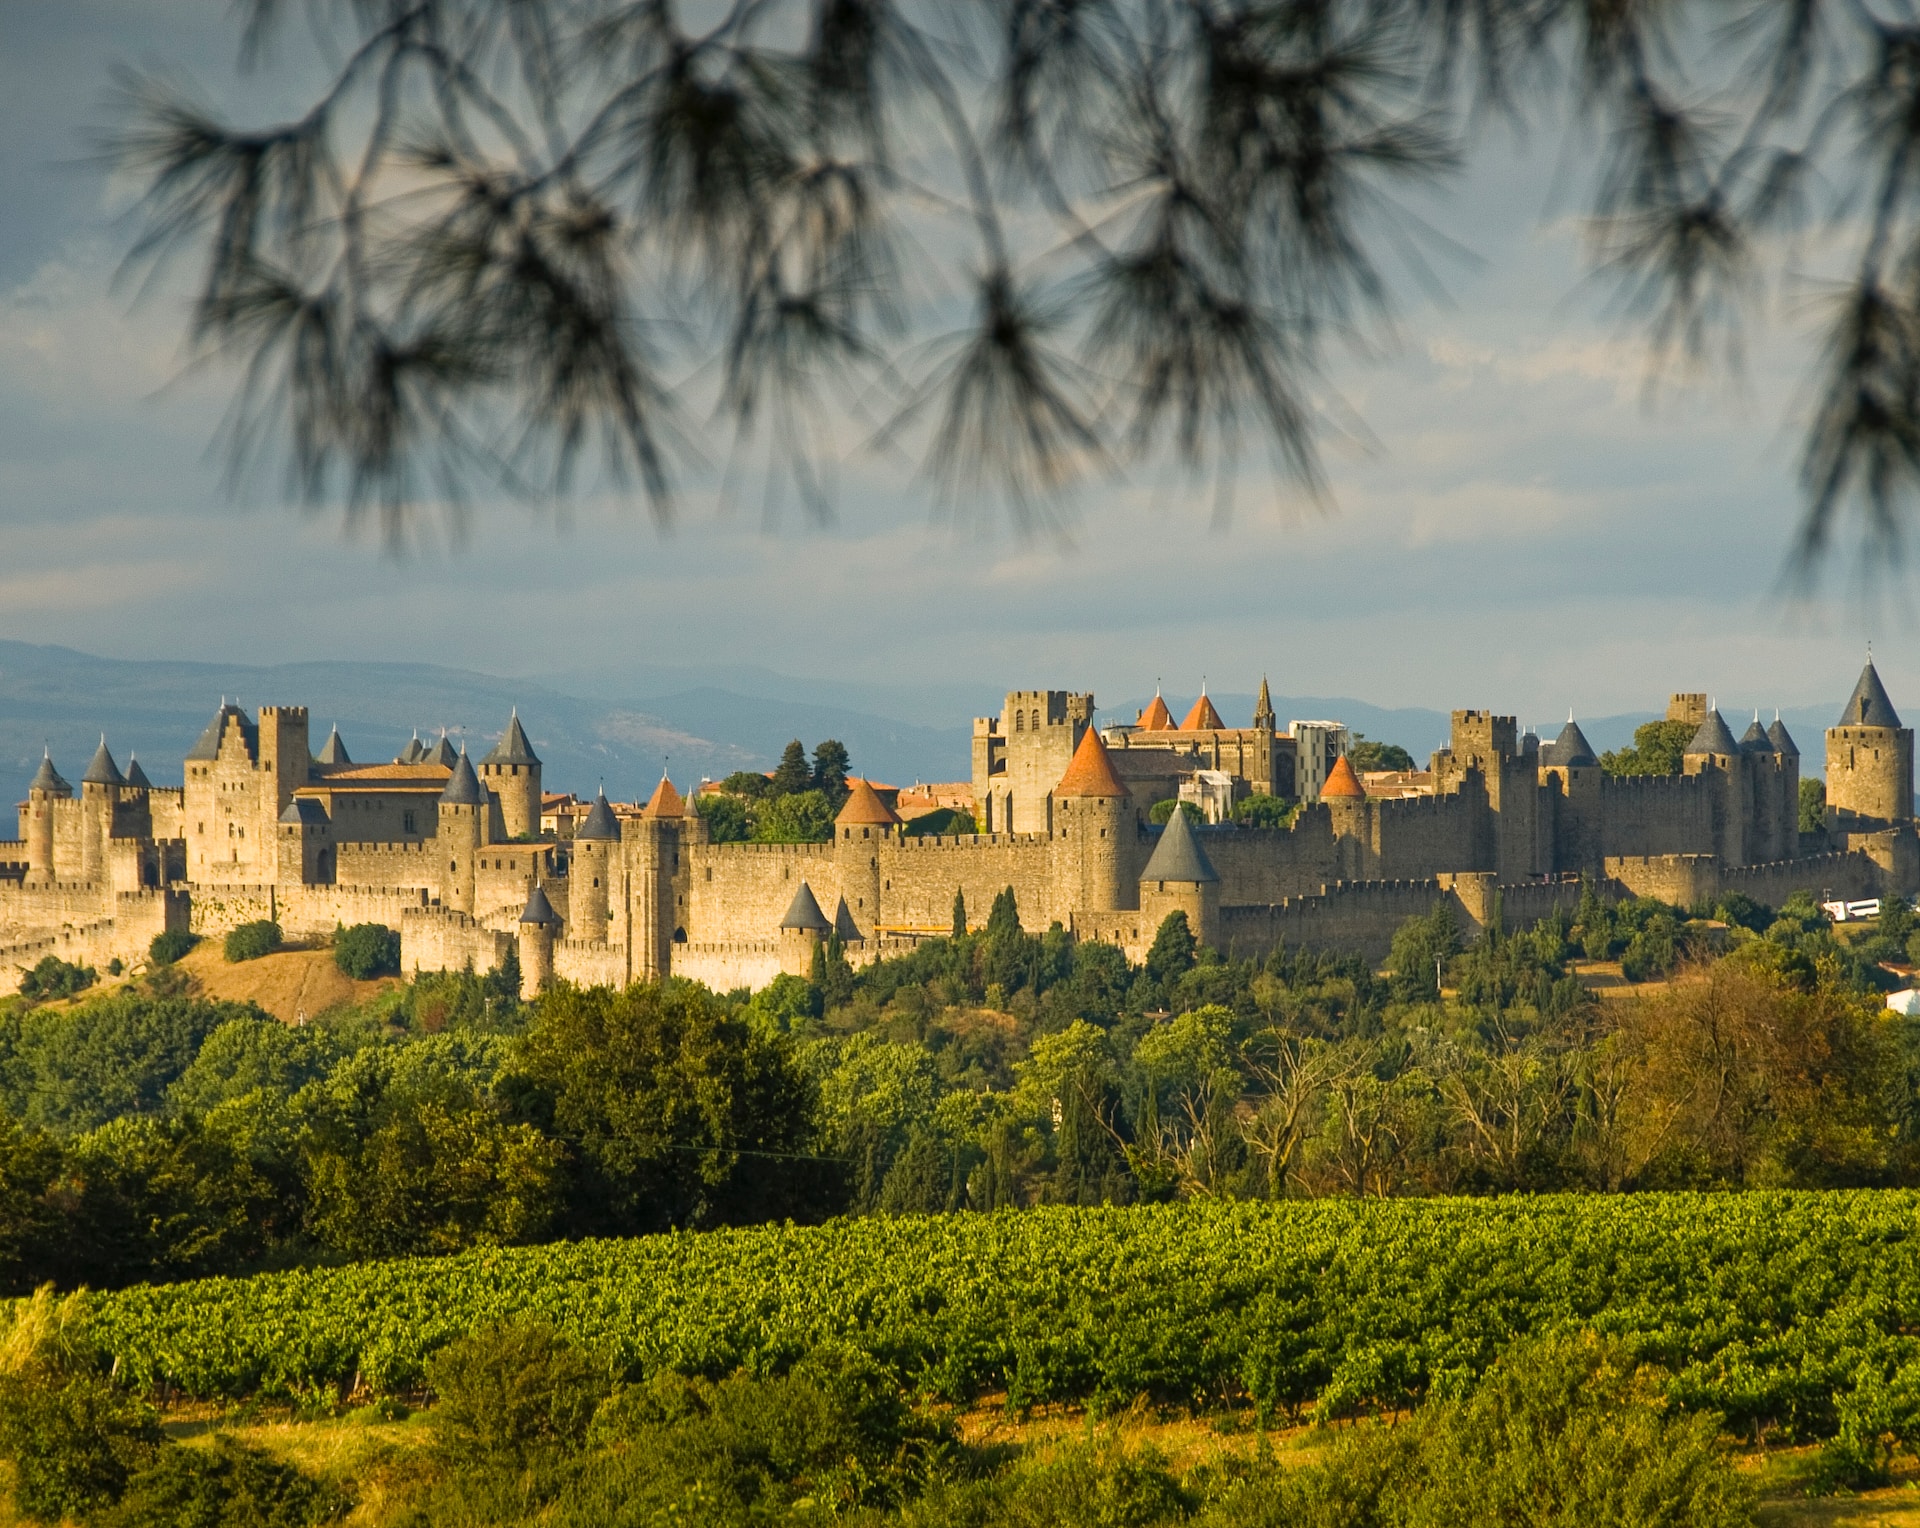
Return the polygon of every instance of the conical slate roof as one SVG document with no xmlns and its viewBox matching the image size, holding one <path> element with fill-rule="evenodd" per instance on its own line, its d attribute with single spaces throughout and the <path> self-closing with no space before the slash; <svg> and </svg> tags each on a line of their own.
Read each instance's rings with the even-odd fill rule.
<svg viewBox="0 0 1920 1528">
<path fill-rule="evenodd" d="M 1741 751 L 1747 753 L 1770 753 L 1774 751 L 1768 732 L 1760 723 L 1756 712 L 1754 718 L 1749 727 L 1739 740 Z"/>
<path fill-rule="evenodd" d="M 617 841 L 621 835 L 618 822 L 602 789 L 599 793 L 587 816 L 575 830 L 576 839 L 603 841 Z"/>
<path fill-rule="evenodd" d="M 423 762 L 426 757 L 426 749 L 420 740 L 416 729 L 413 735 L 396 760 L 399 764 L 412 764 Z"/>
<path fill-rule="evenodd" d="M 1739 753 L 1739 748 L 1717 708 L 1710 710 L 1684 751 L 1688 755 L 1704 754 L 1730 756 Z"/>
<path fill-rule="evenodd" d="M 1201 694 L 1182 722 L 1180 730 L 1186 731 L 1209 730 L 1223 730 L 1225 724 L 1203 688 Z"/>
<path fill-rule="evenodd" d="M 1837 725 L 1844 727 L 1874 727 L 1898 729 L 1901 724 L 1874 666 L 1869 659 Z"/>
<path fill-rule="evenodd" d="M 685 814 L 684 802 L 668 777 L 664 774 L 642 811 L 642 815 L 649 818 L 683 818 Z"/>
<path fill-rule="evenodd" d="M 522 925 L 536 925 L 557 926 L 560 921 L 542 887 L 536 885 L 532 890 L 525 908 L 519 920 Z"/>
<path fill-rule="evenodd" d="M 30 784 L 30 790 L 45 792 L 50 794 L 71 796 L 71 788 L 68 782 L 59 775 L 50 758 L 50 750 L 43 754 L 43 760 Z"/>
<path fill-rule="evenodd" d="M 1597 764 L 1596 757 L 1582 730 L 1571 716 L 1551 745 L 1552 753 L 1543 758 L 1543 763 L 1567 767 L 1591 767 Z"/>
<path fill-rule="evenodd" d="M 1157 688 L 1155 697 L 1146 710 L 1140 713 L 1136 724 L 1139 729 L 1145 731 L 1165 731 L 1174 730 L 1174 722 L 1160 692 Z"/>
<path fill-rule="evenodd" d="M 325 766 L 333 766 L 346 765 L 352 763 L 335 724 L 316 759 L 316 763 Z"/>
<path fill-rule="evenodd" d="M 151 782 L 138 762 L 136 757 L 130 754 L 125 781 L 126 785 L 132 788 L 147 790 L 151 789 Z"/>
<path fill-rule="evenodd" d="M 480 806 L 484 801 L 477 777 L 463 748 L 456 760 L 446 785 L 439 799 L 440 803 L 467 806 Z"/>
<path fill-rule="evenodd" d="M 846 943 L 858 942 L 863 938 L 843 895 L 838 899 L 833 924 L 834 932 Z"/>
<path fill-rule="evenodd" d="M 237 719 L 251 749 L 256 744 L 257 732 L 255 726 L 247 720 L 245 712 L 237 706 L 223 703 L 213 719 L 185 756 L 186 760 L 194 762 L 210 762 L 217 758 L 220 743 L 228 718 Z"/>
<path fill-rule="evenodd" d="M 496 744 L 482 760 L 483 764 L 490 765 L 537 764 L 541 762 L 533 752 L 524 730 L 518 720 L 516 707 L 511 716 L 509 726 Z"/>
<path fill-rule="evenodd" d="M 1364 799 L 1365 791 L 1346 755 L 1340 755 L 1320 791 L 1321 799 L 1340 798 Z"/>
<path fill-rule="evenodd" d="M 456 759 L 456 753 L 443 731 L 438 740 L 424 751 L 424 755 L 420 762 L 439 764 L 450 768 L 454 766 Z"/>
<path fill-rule="evenodd" d="M 1784 724 L 1776 713 L 1776 719 L 1768 729 L 1769 740 L 1775 752 L 1784 756 L 1799 757 L 1799 750 Z"/>
<path fill-rule="evenodd" d="M 801 881 L 787 912 L 781 921 L 780 928 L 817 932 L 823 934 L 830 932 L 832 926 L 822 912 L 807 882 Z"/>
<path fill-rule="evenodd" d="M 1195 883 L 1217 882 L 1219 877 L 1200 844 L 1185 810 L 1176 806 L 1141 877 L 1142 881 L 1165 881 Z"/>
<path fill-rule="evenodd" d="M 114 761 L 102 733 L 99 746 L 82 778 L 83 784 L 98 784 L 118 786 L 126 784 L 125 778 Z"/>
<path fill-rule="evenodd" d="M 851 788 L 847 799 L 836 818 L 836 825 L 870 825 L 891 826 L 899 824 L 901 820 L 884 802 L 866 779 L 856 779 L 850 782 Z"/>
<path fill-rule="evenodd" d="M 1053 791 L 1056 799 L 1084 797 L 1127 798 L 1130 793 L 1115 771 L 1105 746 L 1094 728 L 1088 727 L 1068 767 Z"/>
</svg>

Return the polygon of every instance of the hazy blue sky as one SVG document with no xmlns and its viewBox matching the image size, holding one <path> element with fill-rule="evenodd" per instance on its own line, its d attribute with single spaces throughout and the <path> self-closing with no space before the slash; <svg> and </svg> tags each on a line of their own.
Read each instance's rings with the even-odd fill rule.
<svg viewBox="0 0 1920 1528">
<path fill-rule="evenodd" d="M 1245 483 L 1232 524 L 1214 528 L 1210 493 L 1171 482 L 1113 482 L 1084 494 L 1075 544 L 1023 543 L 1004 528 L 942 529 L 910 474 L 867 460 L 845 471 L 839 522 L 822 530 L 793 512 L 766 529 L 757 499 L 729 510 L 697 483 L 673 532 L 660 534 L 640 509 L 589 501 L 561 528 L 514 506 L 482 511 L 463 550 L 427 549 L 403 561 L 263 497 L 229 501 L 207 447 L 226 393 L 217 378 L 178 380 L 180 311 L 166 300 L 135 308 L 109 285 L 123 231 L 105 175 L 78 165 L 117 61 L 161 64 L 218 92 L 233 55 L 222 3 L 77 0 L 0 7 L 0 636 L 121 655 L 202 659 L 411 658 L 518 674 L 620 665 L 758 662 L 793 673 L 895 683 L 934 673 L 1136 695 L 1162 676 L 1170 693 L 1251 688 L 1263 670 L 1285 694 L 1355 694 L 1386 705 L 1490 705 L 1535 718 L 1657 706 L 1670 688 L 1709 689 L 1728 709 L 1845 699 L 1870 635 L 1897 704 L 1920 713 L 1920 662 L 1907 618 L 1869 620 L 1848 597 L 1795 606 L 1774 591 L 1796 511 L 1790 410 L 1801 353 L 1790 331 L 1754 344 L 1744 390 L 1713 384 L 1643 402 L 1641 354 L 1581 284 L 1577 224 L 1551 208 L 1560 142 L 1499 143 L 1426 214 L 1482 262 L 1444 268 L 1447 303 L 1408 290 L 1396 347 L 1339 367 L 1338 392 L 1374 433 L 1375 452 L 1331 450 L 1336 509 L 1275 508 L 1259 482 Z"/>
</svg>

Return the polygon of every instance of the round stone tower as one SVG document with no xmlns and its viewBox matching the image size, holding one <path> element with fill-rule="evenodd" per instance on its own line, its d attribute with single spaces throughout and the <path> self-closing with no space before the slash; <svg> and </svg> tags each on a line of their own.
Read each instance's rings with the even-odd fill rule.
<svg viewBox="0 0 1920 1528">
<path fill-rule="evenodd" d="M 1828 822 L 1838 832 L 1875 832 L 1912 820 L 1914 813 L 1913 731 L 1903 727 L 1870 658 L 1837 725 L 1826 733 Z"/>
<path fill-rule="evenodd" d="M 602 788 L 588 814 L 575 832 L 573 862 L 570 874 L 569 907 L 574 927 L 573 937 L 591 942 L 605 942 L 608 936 L 612 868 L 622 831 Z"/>
<path fill-rule="evenodd" d="M 560 921 L 543 889 L 535 885 L 519 921 L 517 946 L 521 970 L 521 997 L 525 1000 L 536 998 L 550 988 L 554 979 L 554 947 Z"/>
<path fill-rule="evenodd" d="M 125 779 L 109 751 L 103 733 L 98 749 L 82 778 L 82 880 L 97 883 L 107 877 L 108 844 L 112 836 L 114 814 Z"/>
<path fill-rule="evenodd" d="M 480 846 L 485 842 L 486 795 L 463 748 L 438 801 L 437 847 L 444 860 L 444 906 L 469 915 L 474 914 L 476 857 Z"/>
<path fill-rule="evenodd" d="M 500 802 L 505 832 L 509 839 L 532 839 L 540 836 L 542 799 L 541 762 L 533 752 L 515 709 L 500 740 L 480 762 L 479 777 Z"/>
<path fill-rule="evenodd" d="M 1137 907 L 1138 878 L 1130 873 L 1137 830 L 1137 812 L 1130 792 L 1121 780 L 1096 729 L 1086 729 L 1068 767 L 1053 790 L 1053 899 L 1058 910 L 1101 912 Z"/>
<path fill-rule="evenodd" d="M 1329 809 L 1341 879 L 1351 880 L 1366 879 L 1369 842 L 1369 812 L 1365 791 L 1347 756 L 1343 753 L 1336 760 L 1320 790 L 1319 801 Z"/>
<path fill-rule="evenodd" d="M 1146 925 L 1155 929 L 1174 910 L 1185 913 L 1190 930 L 1199 943 L 1217 948 L 1220 943 L 1220 878 L 1205 853 L 1187 811 L 1176 806 L 1140 878 L 1140 906 Z"/>
<path fill-rule="evenodd" d="M 47 751 L 40 767 L 30 784 L 28 795 L 26 833 L 28 861 L 27 878 L 32 881 L 48 882 L 54 880 L 55 802 L 72 799 L 72 789 L 66 780 L 60 776 Z"/>
</svg>

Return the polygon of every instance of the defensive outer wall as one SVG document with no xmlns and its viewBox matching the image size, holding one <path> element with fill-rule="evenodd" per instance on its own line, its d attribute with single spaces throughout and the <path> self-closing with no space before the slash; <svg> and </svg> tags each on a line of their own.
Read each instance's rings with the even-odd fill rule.
<svg viewBox="0 0 1920 1528">
<path fill-rule="evenodd" d="M 1014 741 L 977 750 L 976 769 L 1016 830 L 915 838 L 871 787 L 859 781 L 825 844 L 712 843 L 705 822 L 665 779 L 642 809 L 616 814 L 602 798 L 567 840 L 536 831 L 541 763 L 516 716 L 478 767 L 443 741 L 384 765 L 353 764 L 337 734 L 312 753 L 304 708 L 223 706 L 184 763 L 184 788 L 155 788 L 135 767 L 123 774 L 103 744 L 76 790 L 47 760 L 20 808 L 20 838 L 0 844 L 0 993 L 47 953 L 85 964 L 137 963 L 163 928 L 216 936 L 244 922 L 271 918 L 296 940 L 369 921 L 398 929 L 407 970 L 496 969 L 514 952 L 529 991 L 552 979 L 615 984 L 673 974 L 728 990 L 807 970 L 817 944 L 836 933 L 859 965 L 951 931 L 957 897 L 975 927 L 1010 886 L 1025 927 L 1113 943 L 1141 959 L 1167 911 L 1185 910 L 1203 941 L 1251 958 L 1282 944 L 1384 956 L 1399 924 L 1446 902 L 1468 928 L 1529 922 L 1595 888 L 1696 907 L 1732 890 L 1774 905 L 1798 891 L 1851 898 L 1920 890 L 1910 740 L 1870 665 L 1827 743 L 1829 787 L 1841 803 L 1817 832 L 1800 831 L 1798 750 L 1779 724 L 1739 739 L 1696 696 L 1675 697 L 1697 729 L 1680 775 L 1624 778 L 1603 772 L 1573 725 L 1547 746 L 1486 711 L 1456 711 L 1427 796 L 1370 799 L 1343 760 L 1287 829 L 1151 824 L 1139 792 L 1095 729 L 1090 695 L 1019 690 L 981 735 Z M 1285 736 L 1264 738 L 1241 752 L 1269 769 Z"/>
</svg>

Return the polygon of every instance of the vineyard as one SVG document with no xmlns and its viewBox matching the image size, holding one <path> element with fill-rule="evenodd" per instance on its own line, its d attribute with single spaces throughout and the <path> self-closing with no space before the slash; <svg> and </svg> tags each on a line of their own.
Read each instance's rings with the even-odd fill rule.
<svg viewBox="0 0 1920 1528">
<path fill-rule="evenodd" d="M 537 1317 L 616 1359 L 628 1372 L 774 1370 L 821 1344 L 855 1344 L 929 1392 L 954 1399 L 1005 1390 L 1011 1403 L 1251 1402 L 1271 1414 L 1337 1416 L 1463 1391 L 1514 1336 L 1572 1324 L 1622 1336 L 1670 1372 L 1674 1400 L 1723 1412 L 1733 1427 L 1786 1426 L 1805 1436 L 1831 1431 L 1839 1398 L 1920 1392 L 1920 1196 L 1906 1191 L 1167 1206 L 866 1220 L 556 1245 L 141 1288 L 98 1297 L 95 1329 L 126 1380 L 212 1397 L 359 1383 L 377 1388 L 416 1384 L 427 1356 L 457 1335 L 503 1317 Z"/>
</svg>

